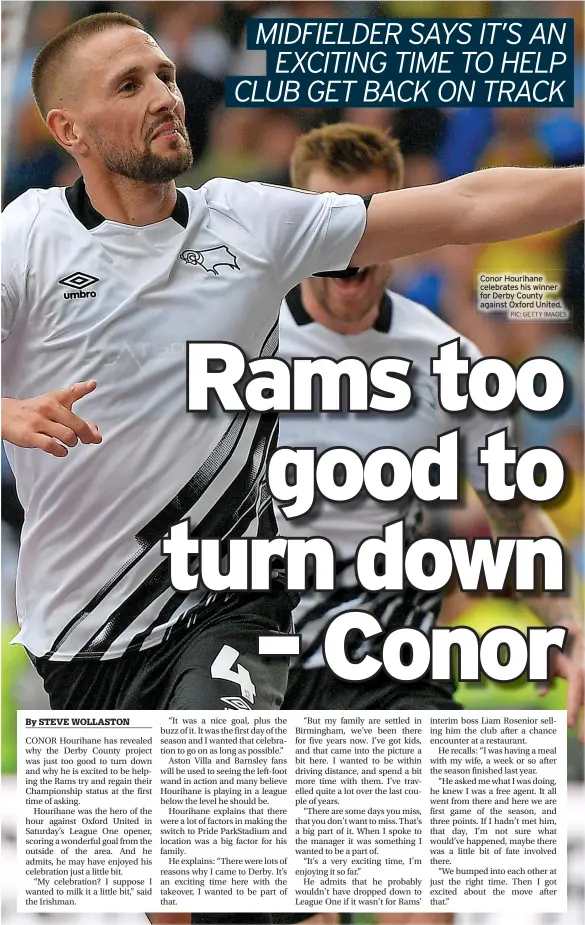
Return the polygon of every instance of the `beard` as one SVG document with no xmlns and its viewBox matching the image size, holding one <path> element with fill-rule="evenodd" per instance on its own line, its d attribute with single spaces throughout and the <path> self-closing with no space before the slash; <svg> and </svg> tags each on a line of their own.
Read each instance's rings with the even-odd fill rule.
<svg viewBox="0 0 585 925">
<path fill-rule="evenodd" d="M 178 129 L 181 133 L 181 139 L 171 143 L 170 148 L 173 153 L 169 155 L 156 154 L 147 145 L 142 152 L 126 152 L 110 142 L 106 142 L 95 132 L 93 140 L 97 151 L 103 161 L 104 165 L 110 173 L 140 182 L 151 183 L 161 183 L 170 182 L 192 167 L 194 162 L 191 146 L 183 126 Z"/>
</svg>

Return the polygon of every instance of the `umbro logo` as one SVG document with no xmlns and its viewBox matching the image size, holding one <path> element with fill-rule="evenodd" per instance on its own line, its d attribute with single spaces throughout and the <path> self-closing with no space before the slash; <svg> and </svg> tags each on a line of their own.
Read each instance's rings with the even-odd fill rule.
<svg viewBox="0 0 585 925">
<path fill-rule="evenodd" d="M 221 697 L 221 701 L 226 703 L 230 706 L 224 708 L 224 710 L 230 709 L 241 710 L 252 710 L 251 706 L 247 703 L 241 698 L 237 697 Z"/>
<path fill-rule="evenodd" d="M 99 278 L 78 271 L 60 279 L 59 284 L 68 287 L 74 291 L 68 291 L 63 294 L 63 299 L 95 298 L 97 294 L 94 290 L 90 290 L 89 287 L 98 282 Z"/>
<path fill-rule="evenodd" d="M 215 276 L 220 275 L 217 268 L 223 266 L 229 267 L 233 270 L 241 270 L 237 262 L 237 257 L 224 245 L 220 245 L 215 247 L 200 251 L 188 250 L 183 251 L 180 255 L 180 259 L 186 263 L 195 266 L 199 266 L 207 272 L 212 272 Z"/>
</svg>

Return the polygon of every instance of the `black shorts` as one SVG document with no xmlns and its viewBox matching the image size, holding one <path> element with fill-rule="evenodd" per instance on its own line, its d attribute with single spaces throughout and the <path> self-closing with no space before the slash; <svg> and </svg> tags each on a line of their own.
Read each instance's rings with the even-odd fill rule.
<svg viewBox="0 0 585 925">
<path fill-rule="evenodd" d="M 128 654 L 112 660 L 91 660 L 53 661 L 28 654 L 44 683 L 53 710 L 199 710 L 212 709 L 275 710 L 281 707 L 287 682 L 289 657 L 258 656 L 258 636 L 290 634 L 292 596 L 282 590 L 268 595 L 253 595 L 246 602 L 210 616 L 199 614 L 191 624 L 188 617 L 172 629 L 162 643 L 149 649 Z"/>
<path fill-rule="evenodd" d="M 289 682 L 282 709 L 297 710 L 316 710 L 320 709 L 339 710 L 446 710 L 462 709 L 453 698 L 455 687 L 451 681 L 433 681 L 429 679 L 406 683 L 393 679 L 382 669 L 367 681 L 357 683 L 340 680 L 327 666 L 304 668 L 297 664 L 289 670 Z"/>
</svg>

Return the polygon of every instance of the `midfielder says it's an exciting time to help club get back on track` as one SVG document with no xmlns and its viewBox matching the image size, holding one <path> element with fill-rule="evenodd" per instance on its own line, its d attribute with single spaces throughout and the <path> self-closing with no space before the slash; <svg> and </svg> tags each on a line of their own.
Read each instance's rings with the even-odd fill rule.
<svg viewBox="0 0 585 925">
<path fill-rule="evenodd" d="M 280 709 L 287 684 L 288 658 L 258 655 L 258 636 L 289 633 L 295 600 L 278 569 L 270 593 L 177 592 L 172 586 L 160 542 L 174 524 L 188 517 L 194 536 L 204 538 L 273 537 L 277 528 L 265 470 L 278 435 L 276 414 L 188 414 L 185 409 L 185 361 L 179 346 L 190 340 L 233 341 L 252 359 L 275 355 L 281 300 L 312 274 L 380 264 L 389 259 L 446 245 L 497 241 L 569 225 L 583 216 L 583 169 L 496 168 L 421 188 L 381 192 L 366 200 L 358 194 L 313 193 L 217 178 L 199 189 L 177 189 L 174 180 L 193 162 L 174 64 L 138 21 L 117 12 L 80 19 L 49 42 L 35 59 L 32 81 L 35 100 L 52 136 L 76 161 L 83 177 L 68 189 L 30 190 L 5 208 L 2 224 L 3 435 L 25 512 L 17 579 L 18 637 L 42 678 L 53 709 L 226 709 L 241 697 L 250 709 Z M 582 671 L 578 654 L 567 666 L 573 723 L 582 693 Z M 191 912 L 191 922 L 272 921 L 269 912 L 243 917 Z M 220 253 L 214 273 L 205 269 Z"/>
</svg>

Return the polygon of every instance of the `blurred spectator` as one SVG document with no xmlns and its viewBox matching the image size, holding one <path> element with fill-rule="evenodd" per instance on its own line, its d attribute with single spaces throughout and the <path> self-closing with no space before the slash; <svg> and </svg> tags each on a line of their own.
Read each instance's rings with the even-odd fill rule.
<svg viewBox="0 0 585 925">
<path fill-rule="evenodd" d="M 584 226 L 581 222 L 566 237 L 563 246 L 563 262 L 564 266 L 563 285 L 563 294 L 565 302 L 571 314 L 571 330 L 574 337 L 583 342 L 584 338 L 583 320 L 585 303 L 584 292 Z"/>
<path fill-rule="evenodd" d="M 211 144 L 208 154 L 204 160 L 181 178 L 181 185 L 192 185 L 198 186 L 216 176 L 266 182 L 286 185 L 290 183 L 288 163 L 295 142 L 302 130 L 294 110 L 235 109 L 231 110 L 218 110 L 213 119 Z"/>
<path fill-rule="evenodd" d="M 29 20 L 24 47 L 15 75 L 11 94 L 12 106 L 11 126 L 3 175 L 3 206 L 32 187 L 48 187 L 52 185 L 59 170 L 68 157 L 54 142 L 39 116 L 31 97 L 30 80 L 34 60 L 41 47 L 73 20 L 68 3 L 55 2 L 51 4 L 34 4 L 34 13 Z"/>
<path fill-rule="evenodd" d="M 264 117 L 262 109 L 226 109 L 219 107 L 212 115 L 210 144 L 204 158 L 179 179 L 179 185 L 190 185 L 197 187 L 216 176 L 245 180 L 255 179 L 262 170 L 256 150 L 258 134 Z"/>
<path fill-rule="evenodd" d="M 499 166 L 543 167 L 552 166 L 552 157 L 537 140 L 537 112 L 533 109 L 504 107 L 493 110 L 494 133 L 481 155 L 478 166 L 484 168 Z M 477 267 L 487 273 L 515 272 L 533 274 L 546 273 L 560 281 L 562 273 L 561 243 L 567 232 L 560 230 L 512 241 L 488 245 L 480 251 Z"/>
<path fill-rule="evenodd" d="M 14 143 L 8 155 L 3 193 L 4 206 L 32 187 L 48 188 L 54 184 L 56 177 L 64 163 L 70 160 L 69 156 L 53 141 L 52 137 L 44 125 L 33 102 L 28 102 L 20 111 L 18 118 L 14 125 Z"/>
<path fill-rule="evenodd" d="M 565 108 L 561 109 L 549 108 L 539 110 L 538 136 L 541 142 L 548 150 L 554 163 L 559 166 L 582 163 L 584 154 L 583 112 L 584 94 L 584 7 L 582 3 L 571 0 L 555 0 L 547 4 L 547 16 L 572 19 L 574 24 L 574 105 L 572 109 Z"/>
<path fill-rule="evenodd" d="M 202 3 L 168 2 L 163 4 L 155 21 L 153 35 L 159 44 L 178 66 L 187 68 L 209 78 L 222 79 L 228 71 L 231 55 L 230 44 L 218 27 L 221 16 L 222 4 L 213 0 Z"/>
<path fill-rule="evenodd" d="M 566 449 L 570 446 L 567 431 L 582 430 L 584 417 L 583 400 L 584 389 L 583 376 L 583 356 L 582 345 L 570 335 L 565 326 L 550 322 L 532 321 L 520 321 L 514 324 L 508 324 L 507 338 L 515 349 L 514 361 L 518 363 L 531 356 L 545 356 L 553 360 L 562 368 L 565 378 L 565 395 L 560 405 L 548 412 L 535 413 L 524 410 L 520 411 L 518 419 L 522 446 L 547 446 L 556 449 L 562 441 Z M 570 456 L 574 466 L 582 467 L 582 458 L 573 452 Z"/>
<path fill-rule="evenodd" d="M 28 33 L 26 38 L 25 47 L 16 75 L 13 90 L 13 105 L 16 112 L 30 101 L 30 81 L 33 63 L 38 52 L 50 39 L 69 24 L 73 19 L 69 4 L 63 2 L 35 3 L 34 14 L 30 17 Z"/>
<path fill-rule="evenodd" d="M 282 0 L 278 2 L 251 2 L 251 0 L 236 0 L 231 6 L 237 7 L 240 12 L 248 13 L 248 19 L 255 18 L 325 18 L 336 19 L 346 14 L 345 3 L 331 2 L 331 0 L 310 0 L 306 2 L 302 0 Z M 260 76 L 266 74 L 266 52 L 259 50 L 247 50 L 246 28 L 243 28 L 235 55 L 230 70 L 231 74 L 238 76 Z"/>
<path fill-rule="evenodd" d="M 500 332 L 492 319 L 482 315 L 476 310 L 474 289 L 475 267 L 480 248 L 468 246 L 450 246 L 393 261 L 392 287 L 414 301 L 422 303 L 461 333 L 472 340 L 484 354 L 496 356 L 501 349 Z M 441 181 L 439 160 L 425 153 L 405 158 L 405 187 L 411 187 L 432 184 Z"/>
<path fill-rule="evenodd" d="M 210 123 L 213 110 L 223 99 L 224 86 L 222 79 L 228 66 L 229 52 L 228 43 L 214 25 L 221 12 L 220 3 L 195 3 L 168 2 L 163 4 L 153 24 L 153 34 L 165 52 L 174 60 L 177 67 L 177 82 L 187 103 L 185 121 L 196 162 L 202 157 L 209 141 Z"/>
<path fill-rule="evenodd" d="M 480 107 L 476 108 L 463 108 L 444 110 L 446 120 L 442 139 L 438 148 L 437 155 L 442 166 L 443 179 L 449 179 L 475 170 L 479 156 L 489 140 L 493 129 L 492 110 Z"/>
<path fill-rule="evenodd" d="M 350 122 L 381 129 L 385 131 L 391 131 L 392 127 L 393 118 L 396 111 L 391 109 L 385 108 L 368 107 L 366 108 L 348 108 L 342 111 L 341 121 L 346 122 Z"/>
<path fill-rule="evenodd" d="M 260 127 L 257 150 L 258 156 L 262 167 L 257 179 L 263 182 L 285 185 L 290 185 L 289 163 L 294 145 L 301 132 L 301 128 L 293 111 L 279 112 L 272 109 L 265 112 L 263 121 Z"/>
<path fill-rule="evenodd" d="M 583 464 L 583 447 L 584 441 L 583 406 L 576 402 L 573 416 L 565 415 L 553 432 L 552 448 L 556 450 L 564 461 L 567 473 L 566 486 L 559 497 L 544 507 L 570 548 L 576 551 L 583 538 L 583 514 L 585 502 Z"/>
<path fill-rule="evenodd" d="M 392 282 L 393 287 L 407 297 L 426 306 L 436 314 L 442 315 L 442 297 L 443 275 L 442 251 L 438 250 L 416 255 L 396 261 Z M 428 155 L 405 156 L 404 186 L 409 187 L 431 184 L 440 180 L 440 166 L 434 158 Z"/>
<path fill-rule="evenodd" d="M 537 138 L 537 110 L 529 108 L 502 107 L 492 110 L 492 135 L 484 148 L 480 158 L 480 167 L 507 166 L 540 167 L 549 166 L 553 163 L 550 154 Z"/>
<path fill-rule="evenodd" d="M 458 18 L 479 17 L 489 15 L 491 3 L 480 0 L 389 0 L 380 4 L 385 15 L 392 18 L 436 18 L 453 17 Z"/>
<path fill-rule="evenodd" d="M 417 156 L 423 156 L 434 157 L 444 134 L 446 122 L 446 117 L 442 110 L 434 108 L 418 109 L 418 108 L 395 110 L 392 122 L 392 132 L 400 142 L 400 146 L 404 157 Z"/>
<path fill-rule="evenodd" d="M 266 74 L 266 51 L 247 49 L 247 40 L 246 31 L 244 27 L 230 67 L 230 73 L 236 76 L 261 76 Z M 248 2 L 248 0 L 236 0 L 232 5 L 247 14 L 248 18 L 284 18 L 293 16 L 292 4 L 288 2 Z"/>
</svg>

